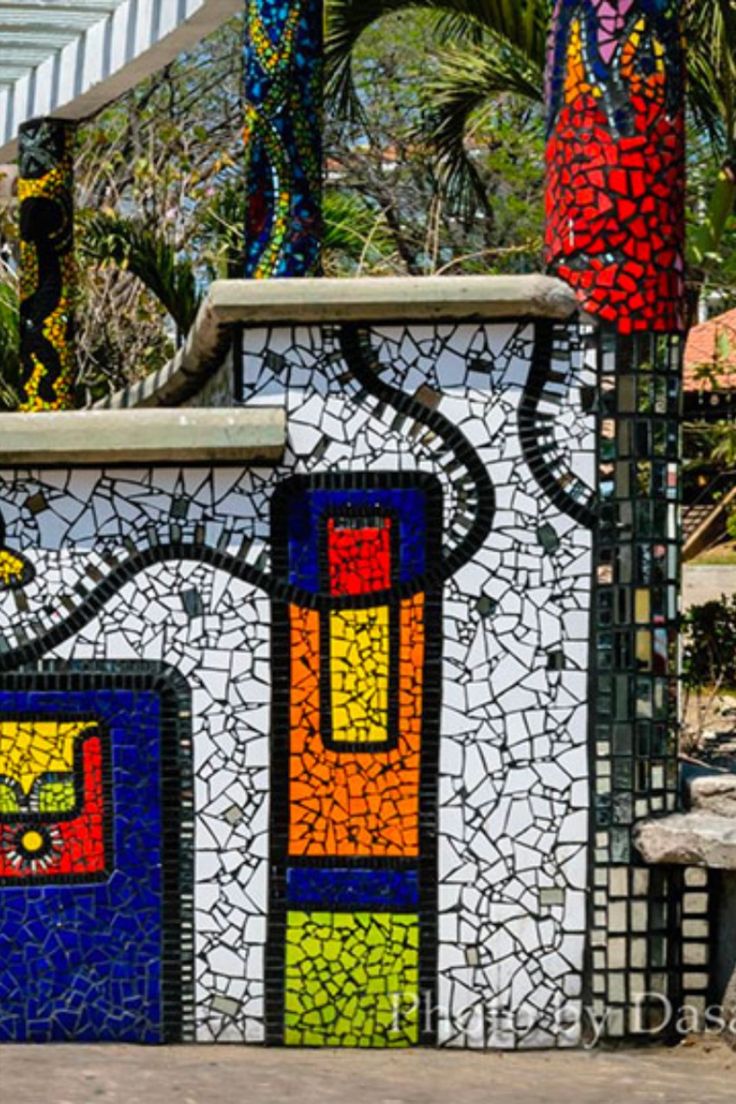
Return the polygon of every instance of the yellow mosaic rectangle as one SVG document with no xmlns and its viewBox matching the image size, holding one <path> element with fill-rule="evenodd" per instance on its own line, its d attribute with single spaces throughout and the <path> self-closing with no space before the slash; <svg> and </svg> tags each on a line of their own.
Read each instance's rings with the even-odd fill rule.
<svg viewBox="0 0 736 1104">
<path fill-rule="evenodd" d="M 390 664 L 390 614 L 387 605 L 376 608 L 332 611 L 330 615 L 330 643 L 329 654 L 330 670 L 332 739 L 336 742 L 365 743 L 385 743 L 389 737 L 388 715 Z"/>
</svg>

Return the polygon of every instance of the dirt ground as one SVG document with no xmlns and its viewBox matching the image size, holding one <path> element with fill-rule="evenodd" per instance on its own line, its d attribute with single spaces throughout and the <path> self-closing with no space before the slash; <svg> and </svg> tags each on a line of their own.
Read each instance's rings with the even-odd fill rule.
<svg viewBox="0 0 736 1104">
<path fill-rule="evenodd" d="M 114 1046 L 2 1047 L 1 1104 L 288 1104 L 490 1104 L 733 1104 L 736 1099 L 736 1054 L 719 1041 L 711 1041 L 669 1049 L 583 1052 L 473 1053 L 454 1051 L 305 1051 L 234 1047 L 189 1047 L 148 1049 Z"/>
<path fill-rule="evenodd" d="M 736 772 L 736 694 L 732 691 L 713 696 L 706 690 L 699 696 L 694 694 L 686 695 L 680 746 L 681 754 L 688 756 L 704 765 L 723 770 Z"/>
</svg>

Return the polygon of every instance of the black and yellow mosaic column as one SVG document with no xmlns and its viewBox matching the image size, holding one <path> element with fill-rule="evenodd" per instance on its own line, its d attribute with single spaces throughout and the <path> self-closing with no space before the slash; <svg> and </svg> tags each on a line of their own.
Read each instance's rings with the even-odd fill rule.
<svg viewBox="0 0 736 1104">
<path fill-rule="evenodd" d="M 74 337 L 74 303 L 76 291 L 76 272 L 74 252 L 74 228 L 73 169 L 74 125 L 62 120 L 44 118 L 30 121 L 22 126 L 19 133 L 20 280 L 21 410 L 31 412 L 68 409 L 72 404 L 75 362 Z"/>
</svg>

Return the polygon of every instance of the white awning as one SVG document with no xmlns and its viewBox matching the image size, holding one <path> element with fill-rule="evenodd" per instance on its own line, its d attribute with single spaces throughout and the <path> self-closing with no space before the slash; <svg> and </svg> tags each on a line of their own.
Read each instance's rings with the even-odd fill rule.
<svg viewBox="0 0 736 1104">
<path fill-rule="evenodd" d="M 16 0 L 12 3 L 0 2 L 0 163 L 12 160 L 16 154 L 19 125 L 32 118 L 46 115 L 73 120 L 88 117 L 170 62 L 179 52 L 197 42 L 242 8 L 244 0 Z"/>
</svg>

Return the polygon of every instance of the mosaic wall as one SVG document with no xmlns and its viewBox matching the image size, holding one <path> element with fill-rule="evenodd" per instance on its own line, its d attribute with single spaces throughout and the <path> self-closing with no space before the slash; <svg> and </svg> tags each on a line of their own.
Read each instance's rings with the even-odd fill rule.
<svg viewBox="0 0 736 1104">
<path fill-rule="evenodd" d="M 679 511 L 679 422 L 681 347 L 679 337 L 653 334 L 624 336 L 605 330 L 599 335 L 601 364 L 599 474 L 601 514 L 597 532 L 593 664 L 596 675 L 594 730 L 595 892 L 592 920 L 592 997 L 598 1013 L 607 1010 L 609 1034 L 625 1035 L 647 1016 L 637 1000 L 637 993 L 665 994 L 678 1006 L 681 980 L 679 931 L 680 877 L 677 871 L 639 868 L 630 837 L 635 820 L 677 809 L 679 801 L 678 729 L 678 590 L 680 546 Z M 662 1001 L 653 998 L 649 1012 L 655 1026 L 662 1013 Z"/>
<path fill-rule="evenodd" d="M 26 123 L 20 128 L 18 197 L 20 205 L 20 310 L 22 411 L 36 411 L 71 408 L 75 372 L 73 315 L 76 284 L 74 249 L 73 151 L 74 125 L 58 120 L 40 119 Z"/>
<path fill-rule="evenodd" d="M 573 327 L 521 323 L 355 328 L 247 329 L 240 393 L 251 402 L 287 406 L 289 447 L 279 468 L 171 468 L 8 472 L 0 476 L 9 584 L 0 596 L 0 844 L 8 880 L 0 889 L 0 992 L 0 1031 L 8 1038 L 194 1039 L 348 1046 L 539 1046 L 577 1043 L 583 991 L 589 854 L 587 708 L 592 558 L 590 508 L 595 476 L 593 368 L 586 336 Z"/>
<path fill-rule="evenodd" d="M 323 7 L 320 0 L 248 0 L 246 7 L 244 151 L 246 162 L 245 276 L 256 278 L 307 276 L 319 274 L 322 227 L 322 65 Z"/>
<path fill-rule="evenodd" d="M 0 484 L 0 1040 L 241 1041 L 292 1045 L 510 1047 L 575 1045 L 591 1015 L 613 1036 L 656 1024 L 662 1002 L 640 1006 L 639 993 L 705 996 L 707 909 L 700 872 L 651 871 L 639 865 L 630 843 L 633 820 L 677 806 L 676 655 L 681 334 L 684 325 L 682 52 L 676 0 L 556 0 L 549 57 L 548 260 L 600 326 L 526 322 L 245 329 L 235 400 L 287 408 L 287 455 L 277 469 L 225 467 L 7 471 Z M 321 17 L 318 3 L 250 0 L 246 19 L 247 276 L 309 275 L 319 267 Z M 64 124 L 28 123 L 21 141 L 22 303 L 25 409 L 68 406 L 73 370 L 71 150 Z"/>
</svg>

